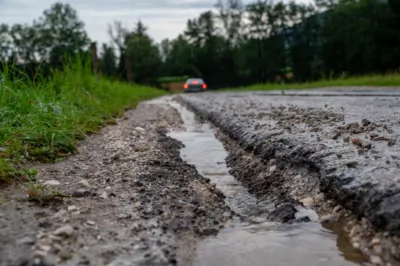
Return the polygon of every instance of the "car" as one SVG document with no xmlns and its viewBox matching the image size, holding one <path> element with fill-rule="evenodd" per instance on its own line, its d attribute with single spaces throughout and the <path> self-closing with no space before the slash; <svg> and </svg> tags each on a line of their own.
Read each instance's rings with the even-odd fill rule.
<svg viewBox="0 0 400 266">
<path fill-rule="evenodd" d="M 207 86 L 204 80 L 200 78 L 190 78 L 186 80 L 184 86 L 184 92 L 203 92 L 207 90 Z"/>
</svg>

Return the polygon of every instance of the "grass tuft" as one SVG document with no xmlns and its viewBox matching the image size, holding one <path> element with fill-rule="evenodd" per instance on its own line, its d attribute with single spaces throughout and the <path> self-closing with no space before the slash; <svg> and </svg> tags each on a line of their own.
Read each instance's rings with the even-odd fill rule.
<svg viewBox="0 0 400 266">
<path fill-rule="evenodd" d="M 258 84 L 250 86 L 244 87 L 224 89 L 224 91 L 249 91 L 272 90 L 285 90 L 308 89 L 330 87 L 355 86 L 380 86 L 384 87 L 391 86 L 396 86 L 400 87 L 400 73 L 392 73 L 394 74 L 378 75 L 371 75 L 355 77 L 346 77 L 334 79 L 325 79 L 313 82 L 303 83 L 278 83 Z"/>
<path fill-rule="evenodd" d="M 90 66 L 77 61 L 66 66 L 63 71 L 56 71 L 51 79 L 47 80 L 40 77 L 32 80 L 22 73 L 15 74 L 16 70 L 5 67 L 0 74 L 0 181 L 9 181 L 14 177 L 19 177 L 23 174 L 14 167 L 24 160 L 31 160 L 45 162 L 54 162 L 59 158 L 76 152 L 77 141 L 85 138 L 87 134 L 98 132 L 100 128 L 113 121 L 127 109 L 135 107 L 138 102 L 165 94 L 165 92 L 153 88 L 127 84 L 116 81 L 111 81 L 101 77 L 97 77 L 91 74 Z"/>
</svg>

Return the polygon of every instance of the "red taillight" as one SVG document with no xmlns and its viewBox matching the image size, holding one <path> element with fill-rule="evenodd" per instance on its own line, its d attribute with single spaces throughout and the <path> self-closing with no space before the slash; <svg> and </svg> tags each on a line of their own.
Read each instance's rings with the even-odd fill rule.
<svg viewBox="0 0 400 266">
<path fill-rule="evenodd" d="M 203 90 L 204 89 L 208 88 L 207 87 L 207 86 L 204 82 L 202 85 Z"/>
<path fill-rule="evenodd" d="M 188 84 L 186 82 L 184 85 L 184 89 L 188 89 Z"/>
<path fill-rule="evenodd" d="M 198 84 L 198 81 L 194 80 L 196 81 L 192 81 L 192 84 Z"/>
</svg>

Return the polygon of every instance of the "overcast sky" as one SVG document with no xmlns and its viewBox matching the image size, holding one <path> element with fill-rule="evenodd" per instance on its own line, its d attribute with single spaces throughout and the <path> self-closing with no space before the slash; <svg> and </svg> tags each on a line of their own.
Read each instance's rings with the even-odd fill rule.
<svg viewBox="0 0 400 266">
<path fill-rule="evenodd" d="M 109 38 L 107 34 L 107 25 L 115 20 L 121 21 L 131 28 L 139 18 L 149 29 L 150 35 L 157 41 L 166 38 L 174 38 L 185 29 L 187 19 L 196 17 L 202 12 L 213 8 L 217 0 L 76 0 L 62 1 L 62 2 L 71 4 L 72 7 L 78 11 L 78 15 L 85 23 L 85 27 L 91 39 L 100 43 L 105 42 L 109 42 Z M 43 11 L 51 6 L 56 0 L 0 0 L 0 23 L 14 24 L 15 23 L 30 23 L 41 15 Z M 243 0 L 243 3 L 247 3 L 252 2 L 252 0 Z M 307 2 L 310 0 L 296 0 L 299 2 Z"/>
</svg>

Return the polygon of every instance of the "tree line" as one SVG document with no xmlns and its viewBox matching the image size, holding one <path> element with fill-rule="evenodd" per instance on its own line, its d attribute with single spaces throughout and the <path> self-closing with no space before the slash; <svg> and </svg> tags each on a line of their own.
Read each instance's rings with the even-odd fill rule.
<svg viewBox="0 0 400 266">
<path fill-rule="evenodd" d="M 140 83 L 157 85 L 158 78 L 168 76 L 191 76 L 202 77 L 214 88 L 270 82 L 301 82 L 330 77 L 358 75 L 392 72 L 399 70 L 400 60 L 400 0 L 316 0 L 309 4 L 268 0 L 258 1 L 245 5 L 239 0 L 218 0 L 214 8 L 187 21 L 186 28 L 179 36 L 156 43 L 148 33 L 148 28 L 139 20 L 132 29 L 123 26 L 123 22 L 117 21 L 110 25 L 108 31 L 111 41 L 100 45 L 99 62 L 100 72 L 108 77 Z M 69 4 L 55 3 L 30 25 L 0 25 L 0 60 L 8 64 L 20 65 L 31 77 L 39 72 L 49 76 L 51 69 L 61 67 L 66 57 L 89 54 L 88 47 L 90 40 L 77 13 Z"/>
</svg>

